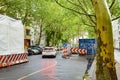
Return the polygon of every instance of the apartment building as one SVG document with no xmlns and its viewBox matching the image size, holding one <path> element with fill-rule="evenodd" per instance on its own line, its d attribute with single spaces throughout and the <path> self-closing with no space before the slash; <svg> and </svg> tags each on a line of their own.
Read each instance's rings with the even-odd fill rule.
<svg viewBox="0 0 120 80">
<path fill-rule="evenodd" d="M 30 31 L 31 33 L 31 27 L 27 26 L 25 26 L 24 29 L 24 44 L 25 52 L 27 49 L 29 45 L 30 47 L 31 43 L 31 36 Z"/>
<path fill-rule="evenodd" d="M 112 22 L 113 28 L 113 34 L 114 46 L 115 49 L 119 49 L 120 51 L 120 25 L 119 20 L 116 20 Z"/>
</svg>

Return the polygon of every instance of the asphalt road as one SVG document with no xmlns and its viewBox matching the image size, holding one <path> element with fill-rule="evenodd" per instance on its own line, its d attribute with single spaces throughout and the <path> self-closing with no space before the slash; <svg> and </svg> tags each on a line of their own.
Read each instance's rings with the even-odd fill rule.
<svg viewBox="0 0 120 80">
<path fill-rule="evenodd" d="M 85 72 L 87 65 L 87 63 L 86 56 L 83 56 L 73 55 L 68 59 L 66 59 L 62 58 L 60 53 L 59 53 L 56 58 L 42 58 L 42 56 L 40 55 L 36 55 L 28 56 L 29 60 L 29 62 L 17 65 L 12 66 L 5 68 L 0 69 L 0 80 L 83 80 L 82 78 Z"/>
</svg>

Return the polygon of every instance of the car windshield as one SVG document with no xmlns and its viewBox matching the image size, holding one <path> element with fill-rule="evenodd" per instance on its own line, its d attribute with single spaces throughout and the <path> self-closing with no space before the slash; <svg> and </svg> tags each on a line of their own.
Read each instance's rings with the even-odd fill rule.
<svg viewBox="0 0 120 80">
<path fill-rule="evenodd" d="M 43 49 L 41 47 L 35 46 L 31 46 L 28 48 L 37 49 Z"/>
</svg>

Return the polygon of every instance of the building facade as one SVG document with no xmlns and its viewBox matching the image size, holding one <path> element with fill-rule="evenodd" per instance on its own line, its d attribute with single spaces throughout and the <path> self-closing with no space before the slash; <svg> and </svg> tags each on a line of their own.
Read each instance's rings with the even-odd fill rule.
<svg viewBox="0 0 120 80">
<path fill-rule="evenodd" d="M 113 30 L 113 34 L 114 46 L 115 49 L 119 49 L 120 51 L 120 27 L 119 20 L 116 20 L 112 22 Z"/>
<path fill-rule="evenodd" d="M 30 31 L 31 33 L 31 27 L 27 26 L 25 26 L 24 29 L 24 47 L 26 52 L 27 50 L 27 49 L 31 44 L 31 36 Z"/>
</svg>

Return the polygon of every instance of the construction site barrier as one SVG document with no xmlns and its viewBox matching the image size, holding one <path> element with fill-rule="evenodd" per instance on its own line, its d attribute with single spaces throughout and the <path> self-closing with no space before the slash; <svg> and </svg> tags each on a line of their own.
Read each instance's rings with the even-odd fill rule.
<svg viewBox="0 0 120 80">
<path fill-rule="evenodd" d="M 4 55 L 0 55 L 0 68 L 4 67 L 8 67 L 12 65 L 19 64 L 19 63 L 28 62 L 27 54 L 25 53 L 20 53 L 22 54 L 18 54 Z"/>
<path fill-rule="evenodd" d="M 87 54 L 87 50 L 85 49 L 73 48 L 71 48 L 70 51 L 72 53 L 77 53 L 83 55 Z"/>
<path fill-rule="evenodd" d="M 63 55 L 64 56 L 68 56 L 68 53 L 66 48 L 64 48 Z"/>
</svg>

